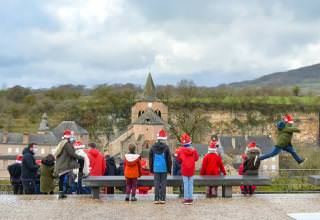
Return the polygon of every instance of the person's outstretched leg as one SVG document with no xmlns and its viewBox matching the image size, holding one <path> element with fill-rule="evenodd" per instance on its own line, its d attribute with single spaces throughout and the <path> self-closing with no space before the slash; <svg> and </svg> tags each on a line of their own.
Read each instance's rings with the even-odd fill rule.
<svg viewBox="0 0 320 220">
<path fill-rule="evenodd" d="M 304 162 L 304 159 L 300 158 L 298 154 L 297 154 L 295 149 L 294 149 L 292 145 L 289 145 L 282 150 L 285 150 L 287 152 L 289 152 L 291 154 L 298 164 L 302 164 L 300 163 Z"/>
<path fill-rule="evenodd" d="M 264 160 L 270 158 L 270 157 L 274 157 L 275 156 L 281 152 L 281 148 L 280 148 L 276 146 L 274 147 L 273 147 L 272 151 L 259 157 L 260 160 Z"/>
</svg>

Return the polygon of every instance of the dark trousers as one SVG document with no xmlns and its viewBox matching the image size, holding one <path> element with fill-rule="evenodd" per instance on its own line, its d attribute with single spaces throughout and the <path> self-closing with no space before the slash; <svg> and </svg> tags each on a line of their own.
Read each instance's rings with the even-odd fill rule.
<svg viewBox="0 0 320 220">
<path fill-rule="evenodd" d="M 84 163 L 84 159 L 79 159 L 78 162 L 80 167 L 79 170 L 78 175 L 77 190 L 77 194 L 84 194 L 83 191 L 84 191 L 82 185 L 83 173 Z"/>
<path fill-rule="evenodd" d="M 264 160 L 277 155 L 282 151 L 285 151 L 291 154 L 295 160 L 299 163 L 301 163 L 303 160 L 300 158 L 291 144 L 289 144 L 289 145 L 285 147 L 281 147 L 275 146 L 272 150 L 272 151 L 264 155 L 260 156 L 260 160 Z"/>
<path fill-rule="evenodd" d="M 22 182 L 20 181 L 18 182 L 11 182 L 13 188 L 13 192 L 15 195 L 19 195 L 23 194 L 23 189 Z"/>
<path fill-rule="evenodd" d="M 167 173 L 154 173 L 154 178 L 155 196 L 155 201 L 165 201 L 166 199 L 166 195 L 167 177 Z"/>
<path fill-rule="evenodd" d="M 114 194 L 114 187 L 107 187 L 107 194 Z"/>
<path fill-rule="evenodd" d="M 22 183 L 24 194 L 35 194 L 35 180 L 22 180 Z"/>
<path fill-rule="evenodd" d="M 208 186 L 206 189 L 207 192 L 206 195 L 208 198 L 215 197 L 217 197 L 218 190 L 218 186 Z"/>
<path fill-rule="evenodd" d="M 136 193 L 137 185 L 137 178 L 126 178 L 126 197 L 129 198 L 131 193 L 132 197 L 135 197 Z"/>
</svg>

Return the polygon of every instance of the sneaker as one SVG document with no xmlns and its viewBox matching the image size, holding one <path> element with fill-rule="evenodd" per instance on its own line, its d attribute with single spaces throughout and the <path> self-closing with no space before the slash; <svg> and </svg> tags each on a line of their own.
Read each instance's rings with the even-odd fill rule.
<svg viewBox="0 0 320 220">
<path fill-rule="evenodd" d="M 162 205 L 166 203 L 166 202 L 167 201 L 164 200 L 160 201 L 160 205 L 161 203 Z"/>
<path fill-rule="evenodd" d="M 194 200 L 185 200 L 184 204 L 187 205 L 191 205 L 193 201 Z"/>
<path fill-rule="evenodd" d="M 154 204 L 160 204 L 160 201 L 156 200 L 155 199 Z"/>
<path fill-rule="evenodd" d="M 125 201 L 129 202 L 131 200 L 129 198 L 125 198 Z"/>
<path fill-rule="evenodd" d="M 137 199 L 136 197 L 132 197 L 131 200 L 132 201 L 134 202 L 138 200 Z"/>
<path fill-rule="evenodd" d="M 300 166 L 302 165 L 309 159 L 306 158 L 305 159 L 301 159 L 303 160 L 297 164 Z"/>
<path fill-rule="evenodd" d="M 62 192 L 59 192 L 58 199 L 64 199 L 68 197 Z"/>
<path fill-rule="evenodd" d="M 182 202 L 184 204 L 188 202 L 188 200 L 187 199 L 183 199 Z"/>
</svg>

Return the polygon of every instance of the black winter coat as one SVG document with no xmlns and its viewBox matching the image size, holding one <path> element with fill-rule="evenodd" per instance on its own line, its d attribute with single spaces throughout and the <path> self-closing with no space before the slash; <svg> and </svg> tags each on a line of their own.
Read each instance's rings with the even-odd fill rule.
<svg viewBox="0 0 320 220">
<path fill-rule="evenodd" d="M 174 157 L 173 170 L 173 175 L 176 176 L 181 176 L 181 163 L 176 159 L 178 158 Z"/>
<path fill-rule="evenodd" d="M 152 147 L 149 153 L 149 162 L 150 172 L 153 173 L 153 167 L 154 154 L 160 154 L 164 153 L 165 154 L 165 158 L 167 167 L 167 173 L 169 173 L 171 174 L 172 161 L 169 146 L 164 143 L 161 142 L 161 141 L 157 141 Z"/>
<path fill-rule="evenodd" d="M 35 180 L 38 176 L 38 171 L 39 167 L 36 163 L 34 156 L 34 153 L 29 150 L 29 148 L 25 148 L 23 151 L 23 157 L 21 171 L 21 179 L 24 180 L 30 180 L 34 179 Z"/>
<path fill-rule="evenodd" d="M 9 165 L 7 168 L 10 175 L 10 181 L 13 182 L 20 182 L 21 180 L 21 163 L 16 163 Z"/>
<path fill-rule="evenodd" d="M 106 161 L 106 168 L 105 175 L 108 176 L 115 176 L 117 173 L 117 169 L 114 157 L 108 156 L 107 155 L 105 159 Z"/>
</svg>

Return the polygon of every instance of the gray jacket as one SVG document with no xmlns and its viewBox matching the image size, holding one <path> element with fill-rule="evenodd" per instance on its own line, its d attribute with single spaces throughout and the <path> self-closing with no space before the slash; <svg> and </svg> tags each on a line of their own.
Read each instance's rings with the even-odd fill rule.
<svg viewBox="0 0 320 220">
<path fill-rule="evenodd" d="M 79 159 L 83 159 L 83 158 L 75 153 L 75 150 L 72 144 L 68 142 L 66 143 L 65 143 L 60 151 L 56 156 L 55 173 L 59 175 L 60 177 L 60 175 L 72 170 L 75 169 L 79 168 L 79 165 L 77 161 Z"/>
</svg>

